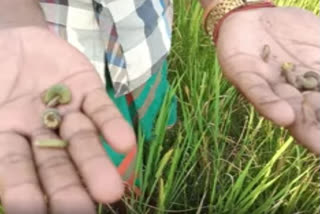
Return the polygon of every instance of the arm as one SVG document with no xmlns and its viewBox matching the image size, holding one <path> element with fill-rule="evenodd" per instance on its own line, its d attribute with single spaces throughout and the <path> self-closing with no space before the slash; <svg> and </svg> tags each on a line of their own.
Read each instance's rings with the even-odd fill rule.
<svg viewBox="0 0 320 214">
<path fill-rule="evenodd" d="M 2 29 L 10 27 L 35 26 L 42 27 L 46 28 L 46 23 L 43 14 L 39 5 L 38 0 L 1 0 L 0 3 L 0 29 Z"/>
</svg>

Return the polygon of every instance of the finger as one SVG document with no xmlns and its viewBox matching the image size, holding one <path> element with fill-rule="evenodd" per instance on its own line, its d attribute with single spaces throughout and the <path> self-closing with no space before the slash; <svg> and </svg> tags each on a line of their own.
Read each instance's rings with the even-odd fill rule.
<svg viewBox="0 0 320 214">
<path fill-rule="evenodd" d="M 274 91 L 281 99 L 286 100 L 286 102 L 290 104 L 290 105 L 296 113 L 301 111 L 301 105 L 303 101 L 303 96 L 300 91 L 291 85 L 286 83 L 280 83 L 275 85 L 274 85 L 273 89 Z"/>
<path fill-rule="evenodd" d="M 320 109 L 319 102 L 320 98 L 320 94 L 315 92 L 304 94 L 304 99 L 302 103 L 301 113 L 298 113 L 297 119 L 294 125 L 290 127 L 290 131 L 299 143 L 303 145 L 309 149 L 309 150 L 318 155 L 320 154 L 320 124 L 318 119 L 316 113 Z"/>
<path fill-rule="evenodd" d="M 94 214 L 95 210 L 94 205 L 89 195 L 85 190 L 77 173 L 71 161 L 68 156 L 67 152 L 63 149 L 43 148 L 44 147 L 33 146 L 33 150 L 37 167 L 41 182 L 48 197 L 50 209 L 50 213 L 54 214 L 67 213 L 73 213 Z M 32 141 L 34 145 L 37 140 L 52 139 L 59 139 L 52 131 L 42 128 L 41 128 L 32 132 Z"/>
<path fill-rule="evenodd" d="M 269 84 L 263 76 L 263 74 L 269 72 L 268 67 L 258 62 L 254 59 L 248 56 L 237 56 L 227 62 L 224 67 L 225 72 L 227 77 L 247 98 L 263 116 L 272 121 L 276 124 L 282 126 L 287 126 L 293 123 L 295 118 L 294 112 L 291 106 L 287 102 L 276 95 Z"/>
<path fill-rule="evenodd" d="M 75 164 L 80 172 L 89 191 L 94 199 L 102 203 L 110 203 L 120 199 L 123 193 L 124 189 L 121 178 L 116 169 L 108 158 L 100 141 L 96 129 L 90 120 L 86 116 L 79 112 L 73 112 L 65 115 L 62 125 L 61 123 L 60 133 L 63 139 L 67 140 L 69 144 L 68 150 L 72 157 Z"/>
<path fill-rule="evenodd" d="M 115 151 L 123 153 L 130 151 L 135 144 L 135 136 L 133 130 L 129 124 L 125 121 L 119 111 L 108 96 L 104 90 L 100 89 L 93 91 L 86 96 L 83 103 L 83 109 L 86 114 L 90 117 L 97 126 L 102 133 L 104 137 Z"/>
<path fill-rule="evenodd" d="M 33 162 L 31 150 L 28 143 L 25 138 L 22 137 L 17 134 L 7 132 L 9 133 L 0 133 L 0 196 L 2 204 L 7 214 L 17 214 L 21 213 L 28 214 L 42 214 L 46 213 L 46 207 L 45 202 L 36 174 Z"/>
<path fill-rule="evenodd" d="M 282 84 L 275 87 L 275 90 L 277 94 L 288 101 L 293 107 L 296 113 L 296 120 L 289 128 L 290 132 L 301 145 L 303 145 L 316 154 L 320 155 L 320 141 L 319 143 L 320 135 L 320 121 L 318 121 L 317 115 L 316 115 L 320 108 L 320 104 L 319 102 L 320 98 L 320 94 L 316 92 L 311 92 L 302 94 L 295 88 L 287 84 Z"/>
</svg>

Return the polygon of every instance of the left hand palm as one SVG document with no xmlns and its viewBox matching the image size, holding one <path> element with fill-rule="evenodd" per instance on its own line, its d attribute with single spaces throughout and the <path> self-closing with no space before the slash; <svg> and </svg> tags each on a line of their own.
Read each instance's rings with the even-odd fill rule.
<svg viewBox="0 0 320 214">
<path fill-rule="evenodd" d="M 248 99 L 262 115 L 276 124 L 287 127 L 290 132 L 297 141 L 308 148 L 316 154 L 320 154 L 320 122 L 317 118 L 320 110 L 320 93 L 317 91 L 307 91 L 301 92 L 291 85 L 287 83 L 281 73 L 281 65 L 285 62 L 290 62 L 296 65 L 296 73 L 303 73 L 310 70 L 320 73 L 320 19 L 312 14 L 297 8 L 264 8 L 241 12 L 237 12 L 231 15 L 224 21 L 220 29 L 219 38 L 217 42 L 217 48 L 219 60 L 225 75 Z M 271 52 L 268 60 L 264 61 L 261 56 L 264 45 L 269 45 Z"/>
</svg>

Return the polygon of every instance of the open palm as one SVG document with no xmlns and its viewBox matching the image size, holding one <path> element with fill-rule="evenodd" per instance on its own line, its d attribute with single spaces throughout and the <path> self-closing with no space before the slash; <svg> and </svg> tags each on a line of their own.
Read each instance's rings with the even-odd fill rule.
<svg viewBox="0 0 320 214">
<path fill-rule="evenodd" d="M 286 81 L 281 72 L 281 67 L 284 62 L 289 62 L 294 64 L 296 74 L 312 71 L 316 72 L 320 74 L 320 19 L 309 12 L 295 8 L 266 8 L 234 13 L 224 21 L 221 27 L 217 44 L 219 60 L 225 76 L 239 89 L 261 114 L 278 125 L 286 127 L 299 143 L 305 146 L 315 153 L 320 154 L 320 120 L 319 116 L 320 106 L 320 95 L 319 91 L 300 91 Z M 260 57 L 265 45 L 268 45 L 270 49 L 270 54 L 268 58 Z"/>
<path fill-rule="evenodd" d="M 95 213 L 95 207 L 93 201 L 108 203 L 118 199 L 122 195 L 123 187 L 120 176 L 106 155 L 99 139 L 100 132 L 116 151 L 125 152 L 132 148 L 135 143 L 134 133 L 105 93 L 104 86 L 88 60 L 80 53 L 66 43 L 55 36 L 46 29 L 31 28 L 25 28 L 0 31 L 0 139 L 0 197 L 7 213 L 46 213 L 47 206 L 43 196 L 45 192 L 51 213 Z M 60 129 L 56 132 L 44 128 L 41 122 L 41 115 L 45 107 L 41 100 L 41 96 L 46 89 L 57 83 L 62 83 L 68 86 L 72 93 L 72 100 L 70 104 L 58 108 L 63 117 Z M 67 149 L 40 148 L 33 145 L 35 141 L 49 138 L 63 139 L 69 142 Z"/>
</svg>

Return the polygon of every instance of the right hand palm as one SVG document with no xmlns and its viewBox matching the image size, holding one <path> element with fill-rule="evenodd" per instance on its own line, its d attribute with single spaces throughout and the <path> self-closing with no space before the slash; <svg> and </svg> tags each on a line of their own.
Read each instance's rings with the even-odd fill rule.
<svg viewBox="0 0 320 214">
<path fill-rule="evenodd" d="M 49 200 L 49 206 L 52 213 L 72 212 L 94 213 L 94 206 L 91 199 L 106 203 L 119 199 L 123 191 L 121 180 L 115 168 L 107 157 L 100 142 L 98 133 L 101 133 L 104 137 L 116 151 L 125 152 L 132 148 L 135 143 L 134 133 L 105 93 L 103 84 L 87 59 L 80 53 L 46 29 L 31 28 L 25 28 L 0 31 L 0 165 L 0 197 L 3 204 L 8 213 L 45 213 L 46 209 L 40 183 Z M 63 83 L 69 87 L 72 93 L 72 100 L 70 104 L 58 108 L 64 118 L 58 133 L 45 129 L 41 122 L 41 115 L 45 107 L 41 100 L 41 96 L 46 89 L 57 83 Z M 67 149 L 56 149 L 40 148 L 32 145 L 37 140 L 47 138 L 61 138 L 68 141 L 70 145 Z"/>
</svg>

